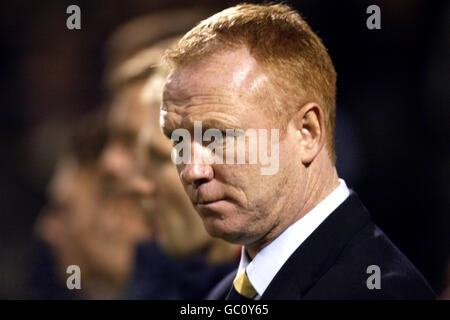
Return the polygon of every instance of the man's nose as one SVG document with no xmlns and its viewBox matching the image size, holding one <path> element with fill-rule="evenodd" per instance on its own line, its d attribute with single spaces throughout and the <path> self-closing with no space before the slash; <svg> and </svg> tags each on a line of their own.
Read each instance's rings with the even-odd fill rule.
<svg viewBox="0 0 450 320">
<path fill-rule="evenodd" d="M 183 182 L 187 184 L 191 184 L 197 186 L 201 185 L 201 184 L 212 180 L 214 176 L 214 172 L 211 166 L 206 164 L 186 164 L 183 168 L 180 173 L 180 177 Z"/>
<path fill-rule="evenodd" d="M 180 177 L 183 183 L 198 186 L 203 183 L 212 180 L 214 176 L 214 171 L 212 166 L 208 162 L 208 160 L 211 160 L 212 155 L 210 150 L 205 147 L 200 143 L 194 141 L 191 145 L 191 155 L 190 162 L 183 165 L 180 172 Z"/>
<path fill-rule="evenodd" d="M 126 176 L 130 173 L 132 165 L 132 161 L 131 157 L 124 148 L 117 144 L 111 144 L 106 147 L 101 157 L 101 162 L 102 168 L 105 173 L 116 178 L 121 178 Z"/>
<path fill-rule="evenodd" d="M 198 186 L 203 183 L 207 182 L 213 179 L 214 175 L 213 169 L 211 165 L 205 164 L 185 164 L 180 173 L 180 177 L 183 183 Z"/>
<path fill-rule="evenodd" d="M 129 185 L 130 191 L 140 197 L 148 197 L 153 196 L 156 190 L 156 186 L 153 181 L 141 175 L 135 175 L 129 179 Z"/>
</svg>

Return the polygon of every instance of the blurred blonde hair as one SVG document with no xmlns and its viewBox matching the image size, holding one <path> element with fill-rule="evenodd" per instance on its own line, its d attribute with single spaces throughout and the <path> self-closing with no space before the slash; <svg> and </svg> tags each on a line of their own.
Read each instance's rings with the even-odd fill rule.
<svg viewBox="0 0 450 320">
<path fill-rule="evenodd" d="M 159 64 L 162 54 L 167 48 L 172 38 L 183 34 L 191 28 L 202 19 L 206 17 L 210 14 L 211 10 L 203 8 L 184 9 L 162 11 L 137 17 L 125 23 L 117 28 L 106 42 L 105 51 L 105 66 L 103 83 L 107 91 L 111 92 L 132 82 L 144 79 L 151 74 L 155 65 Z"/>
</svg>

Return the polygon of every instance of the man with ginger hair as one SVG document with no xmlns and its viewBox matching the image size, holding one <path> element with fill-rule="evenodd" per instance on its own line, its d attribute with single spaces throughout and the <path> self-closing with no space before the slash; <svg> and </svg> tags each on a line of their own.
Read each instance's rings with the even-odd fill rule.
<svg viewBox="0 0 450 320">
<path fill-rule="evenodd" d="M 220 299 L 434 299 L 434 293 L 421 274 L 374 223 L 358 197 L 338 175 L 335 167 L 334 128 L 336 89 L 336 72 L 324 45 L 297 12 L 283 4 L 263 5 L 243 4 L 224 10 L 203 21 L 186 34 L 175 47 L 167 52 L 166 57 L 172 71 L 166 81 L 161 109 L 161 125 L 165 135 L 177 141 L 177 130 L 187 130 L 194 139 L 186 142 L 192 151 L 201 155 L 200 160 L 176 162 L 180 178 L 207 231 L 213 236 L 243 245 L 239 267 L 214 289 L 209 298 Z M 203 123 L 202 130 L 217 129 L 223 132 L 229 129 L 247 129 L 279 130 L 278 150 L 272 145 L 269 149 L 273 156 L 279 156 L 279 170 L 271 175 L 261 175 L 262 164 L 235 164 L 205 161 L 216 156 L 209 146 L 195 138 L 192 132 L 196 121 Z"/>
</svg>

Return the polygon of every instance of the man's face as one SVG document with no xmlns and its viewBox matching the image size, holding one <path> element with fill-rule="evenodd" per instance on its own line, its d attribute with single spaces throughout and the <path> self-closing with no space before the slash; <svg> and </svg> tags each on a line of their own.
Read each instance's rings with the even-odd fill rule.
<svg viewBox="0 0 450 320">
<path fill-rule="evenodd" d="M 141 92 L 145 81 L 138 81 L 127 85 L 117 91 L 113 98 L 108 116 L 109 139 L 102 156 L 101 162 L 103 171 L 110 177 L 110 186 L 124 187 L 124 185 L 135 169 L 136 165 L 136 153 L 135 153 L 137 137 L 139 132 L 147 120 L 148 114 L 148 106 L 144 103 Z"/>
<path fill-rule="evenodd" d="M 70 159 L 64 159 L 60 164 L 50 186 L 50 202 L 45 213 L 41 218 L 41 235 L 52 246 L 55 251 L 59 265 L 61 274 L 65 274 L 65 268 L 69 265 L 74 264 L 78 265 L 86 271 L 90 270 L 85 253 L 85 248 L 89 246 L 92 231 L 91 227 L 95 219 L 99 209 L 98 202 L 98 174 L 92 169 L 80 169 L 76 163 Z"/>
<path fill-rule="evenodd" d="M 138 140 L 138 160 L 141 170 L 141 174 L 153 187 L 153 192 L 144 194 L 142 203 L 152 226 L 155 239 L 164 250 L 174 256 L 183 256 L 188 255 L 204 247 L 211 239 L 204 229 L 201 220 L 190 202 L 178 177 L 178 173 L 171 159 L 172 142 L 161 131 L 159 123 L 159 105 L 152 101 L 148 107 L 151 111 L 151 115 L 142 130 Z M 154 94 L 153 90 L 160 91 L 165 79 L 156 74 L 148 83 L 145 89 Z"/>
<path fill-rule="evenodd" d="M 67 266 L 74 264 L 79 266 L 84 274 L 85 284 L 84 288 L 89 292 L 98 293 L 99 278 L 106 283 L 104 288 L 114 293 L 124 284 L 132 269 L 134 248 L 135 243 L 146 238 L 149 234 L 136 201 L 127 195 L 111 194 L 104 193 L 102 174 L 97 165 L 80 166 L 70 157 L 61 162 L 50 186 L 50 203 L 40 218 L 38 231 L 40 236 L 51 245 L 55 253 L 60 275 L 65 279 Z"/>
<path fill-rule="evenodd" d="M 293 186 L 298 184 L 299 175 L 302 171 L 297 161 L 299 153 L 295 131 L 290 126 L 283 132 L 278 120 L 269 114 L 271 99 L 264 99 L 254 93 L 266 89 L 265 84 L 267 79 L 259 69 L 256 61 L 244 47 L 236 50 L 217 54 L 210 58 L 174 70 L 167 80 L 164 90 L 161 118 L 163 131 L 169 138 L 175 129 L 184 128 L 190 131 L 193 138 L 194 121 L 201 121 L 203 130 L 214 128 L 224 132 L 228 129 L 266 129 L 270 138 L 270 129 L 279 129 L 281 139 L 279 143 L 279 171 L 272 175 L 261 175 L 261 164 L 207 164 L 203 161 L 198 163 L 180 164 L 177 167 L 186 192 L 202 219 L 207 230 L 210 234 L 232 242 L 247 244 L 260 240 L 269 233 L 277 234 L 292 222 L 289 218 L 295 205 L 292 199 L 294 193 L 301 194 L 302 190 L 292 190 Z M 199 143 L 191 139 L 191 150 L 205 154 L 210 152 L 203 143 Z M 268 92 L 267 97 L 274 93 Z"/>
</svg>

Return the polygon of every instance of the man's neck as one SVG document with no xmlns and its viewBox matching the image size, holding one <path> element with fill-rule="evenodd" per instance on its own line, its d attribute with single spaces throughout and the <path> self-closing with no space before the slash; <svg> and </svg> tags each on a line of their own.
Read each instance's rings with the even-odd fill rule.
<svg viewBox="0 0 450 320">
<path fill-rule="evenodd" d="M 286 229 L 300 219 L 315 207 L 339 186 L 339 178 L 335 166 L 322 167 L 322 170 L 314 172 L 314 170 L 311 171 L 304 189 L 306 191 L 303 203 L 296 208 L 295 214 L 293 214 L 289 220 L 284 221 L 284 223 L 276 226 L 271 230 L 260 240 L 250 244 L 245 245 L 246 250 L 250 258 L 253 259 L 259 251 L 272 242 L 276 238 Z"/>
<path fill-rule="evenodd" d="M 309 179 L 311 185 L 307 186 L 308 194 L 301 210 L 297 214 L 293 220 L 291 224 L 295 223 L 295 222 L 301 218 L 315 207 L 330 194 L 339 186 L 339 178 L 335 167 L 332 167 L 327 174 L 321 174 L 319 173 L 317 179 Z"/>
<path fill-rule="evenodd" d="M 210 242 L 205 251 L 205 254 L 207 262 L 213 264 L 231 263 L 236 262 L 240 254 L 240 250 L 241 246 L 229 243 L 221 239 L 213 238 Z"/>
</svg>

